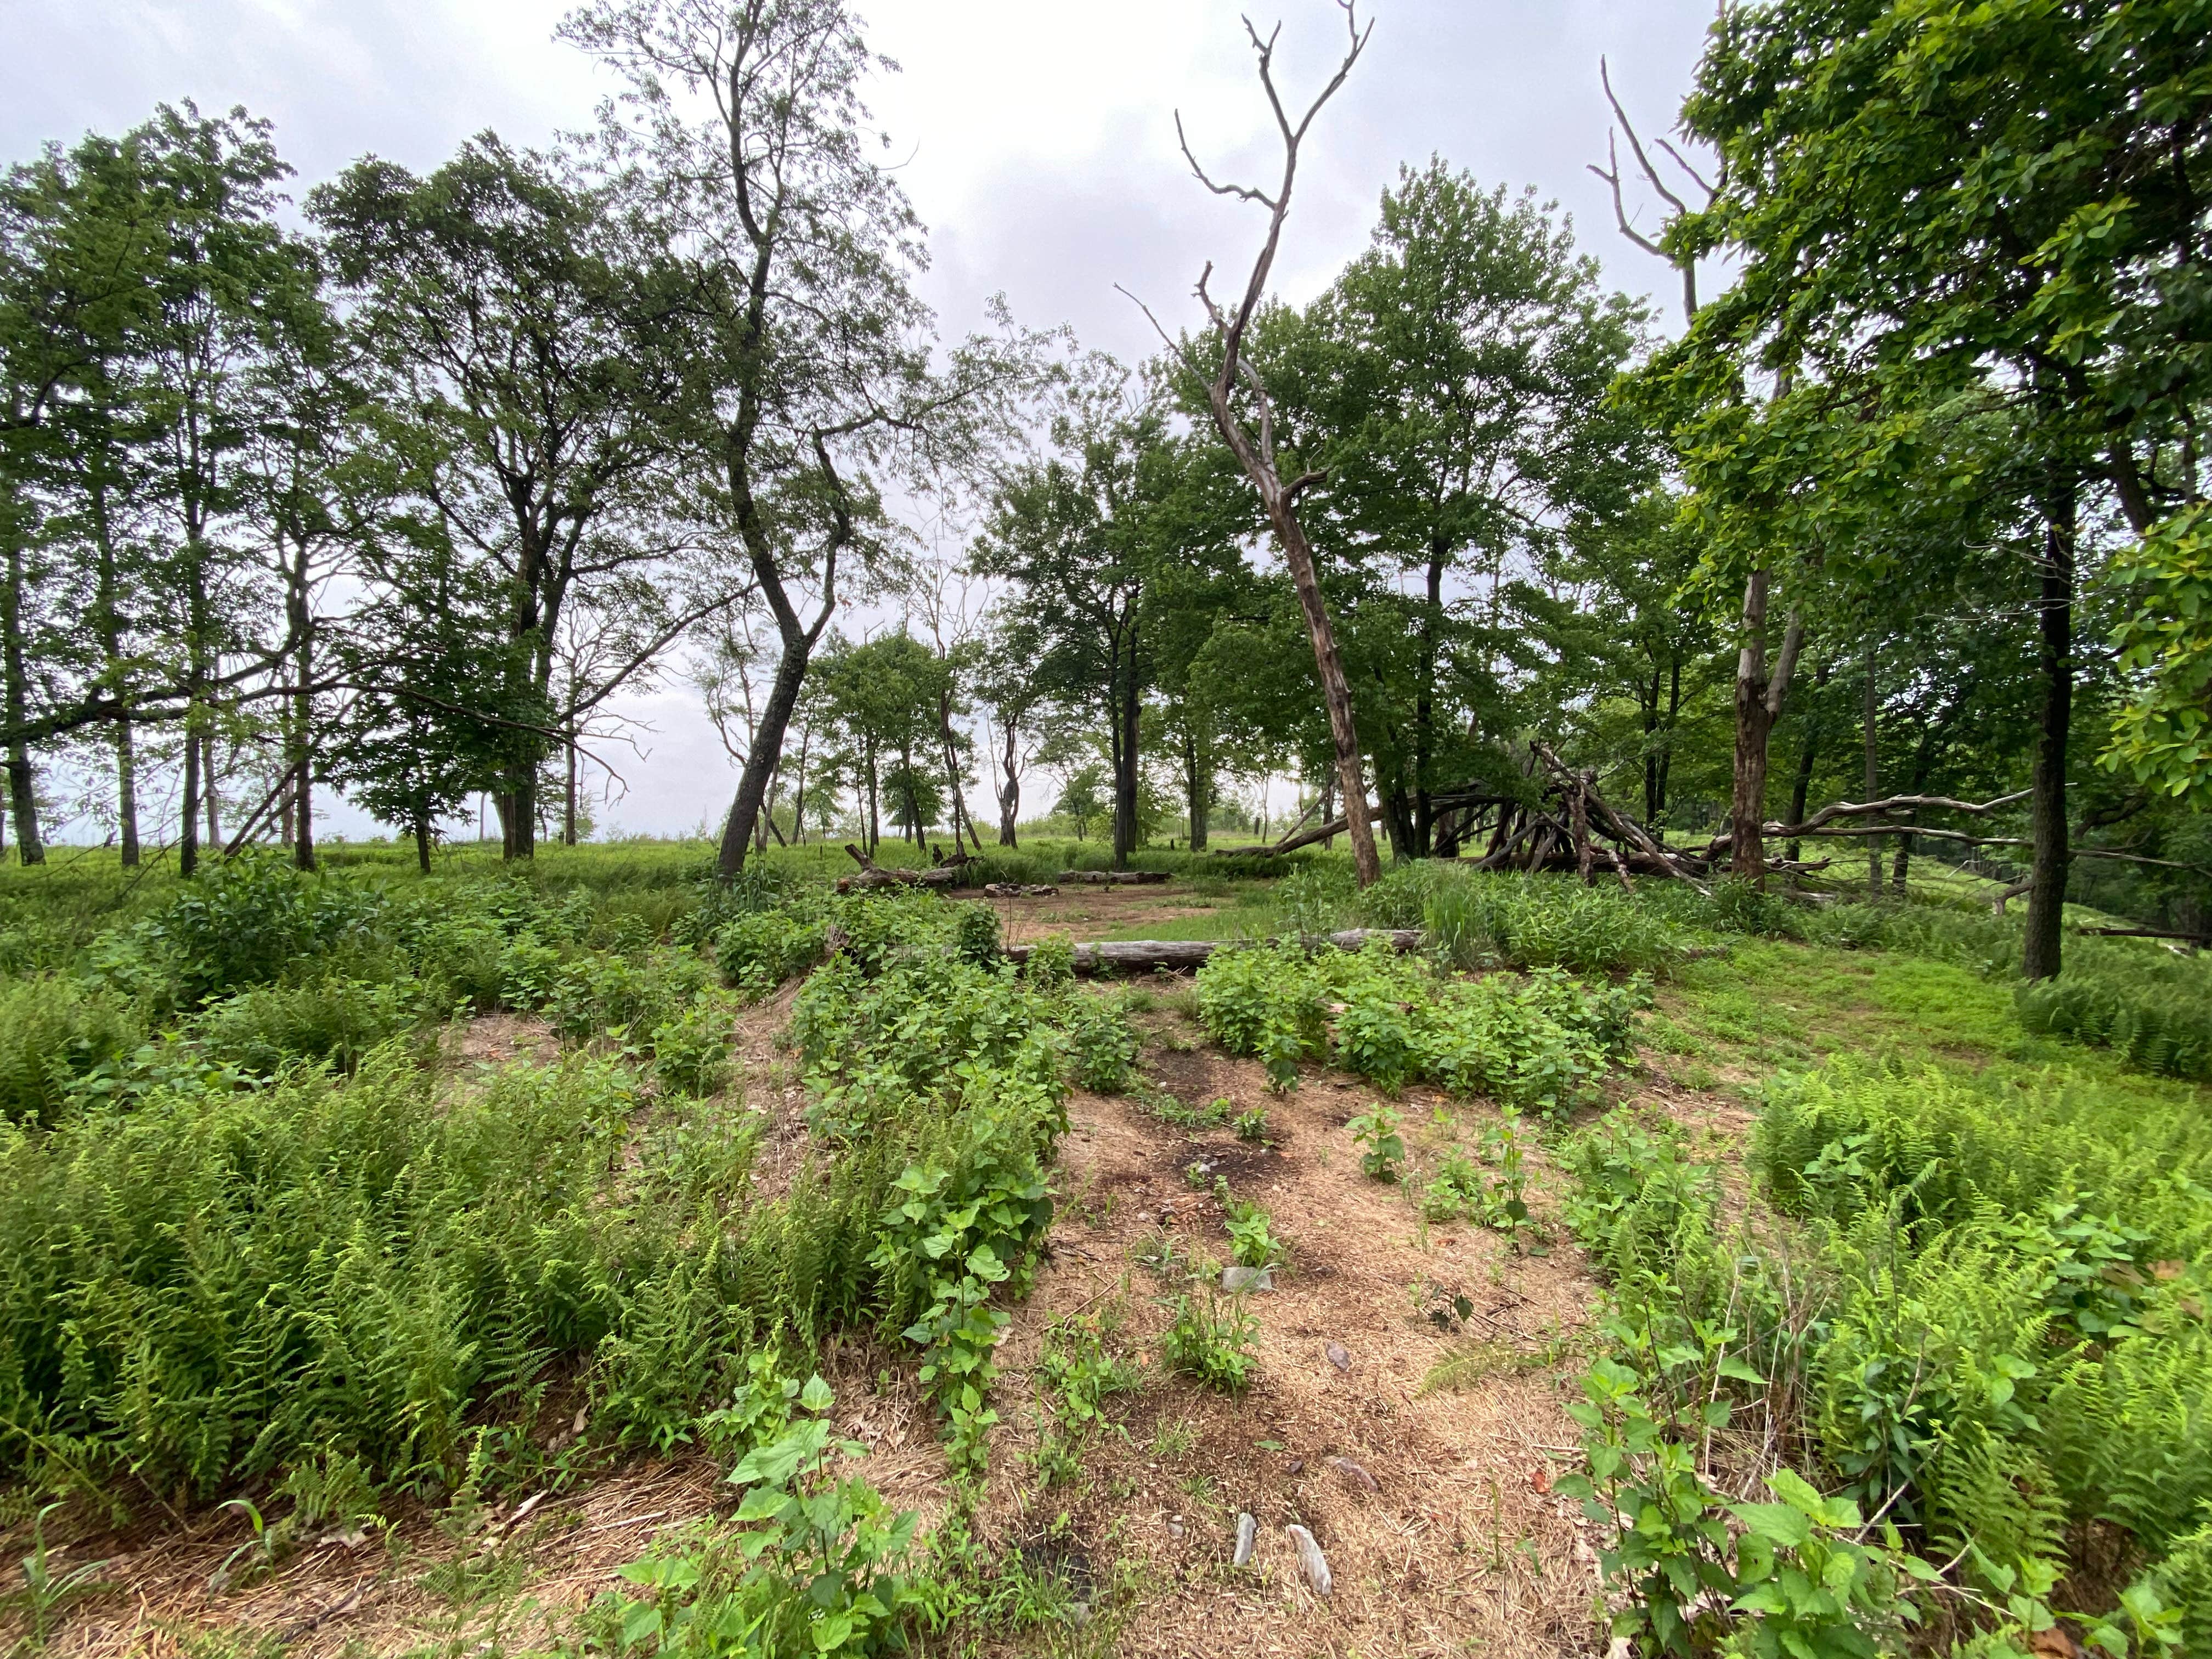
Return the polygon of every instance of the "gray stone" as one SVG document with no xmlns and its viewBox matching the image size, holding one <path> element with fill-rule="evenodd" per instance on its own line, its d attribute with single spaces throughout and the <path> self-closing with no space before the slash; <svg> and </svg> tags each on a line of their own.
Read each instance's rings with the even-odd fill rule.
<svg viewBox="0 0 2212 1659">
<path fill-rule="evenodd" d="M 1350 1366 L 1350 1357 L 1347 1351 L 1339 1343 L 1332 1341 L 1326 1345 L 1325 1352 L 1329 1363 L 1340 1372 L 1348 1372 Z"/>
<path fill-rule="evenodd" d="M 1233 1265 L 1224 1269 L 1221 1278 L 1221 1288 L 1227 1292 L 1267 1291 L 1273 1289 L 1271 1268 Z"/>
<path fill-rule="evenodd" d="M 1249 1565 L 1256 1540 L 1256 1520 L 1250 1512 L 1240 1512 L 1237 1518 L 1232 1565 L 1241 1568 Z"/>
<path fill-rule="evenodd" d="M 1374 1477 L 1359 1463 L 1339 1455 L 1332 1455 L 1326 1460 L 1328 1464 L 1347 1485 L 1372 1495 L 1379 1492 L 1379 1486 Z"/>
<path fill-rule="evenodd" d="M 1296 1551 L 1304 1576 L 1315 1594 L 1325 1600 L 1331 1596 L 1333 1582 L 1326 1557 L 1310 1530 L 1304 1526 L 1292 1524 L 1286 1529 Z"/>
</svg>

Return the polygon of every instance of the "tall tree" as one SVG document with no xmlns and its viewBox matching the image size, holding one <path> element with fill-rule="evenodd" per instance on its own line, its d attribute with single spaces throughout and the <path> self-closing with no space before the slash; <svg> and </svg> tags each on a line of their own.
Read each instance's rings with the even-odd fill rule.
<svg viewBox="0 0 2212 1659">
<path fill-rule="evenodd" d="M 1183 142 L 1183 153 L 1198 179 L 1214 193 L 1258 204 L 1269 212 L 1267 234 L 1241 295 L 1225 309 L 1210 293 L 1211 263 L 1200 277 L 1197 292 L 1212 325 L 1218 358 L 1210 374 L 1200 376 L 1212 422 L 1256 490 L 1290 572 L 1309 635 L 1328 719 L 1358 884 L 1364 887 L 1379 879 L 1381 871 L 1367 807 L 1364 763 L 1351 696 L 1314 557 L 1298 514 L 1298 496 L 1326 475 L 1306 470 L 1286 477 L 1278 458 L 1273 411 L 1267 386 L 1246 352 L 1247 338 L 1263 300 L 1289 209 L 1301 146 L 1316 117 L 1347 77 L 1371 33 L 1359 28 L 1354 0 L 1340 0 L 1351 44 L 1334 76 L 1294 124 L 1284 106 L 1273 80 L 1273 52 L 1280 27 L 1263 40 L 1248 20 L 1245 27 L 1257 56 L 1259 76 L 1283 143 L 1282 173 L 1272 193 L 1255 187 L 1218 183 L 1207 174 Z"/>
<path fill-rule="evenodd" d="M 2036 857 L 2022 969 L 2033 979 L 2057 973 L 2069 847 L 2065 797 L 2075 676 L 2074 612 L 2096 507 L 2108 500 L 2137 537 L 2202 495 L 2197 433 L 2207 392 L 2201 317 L 2209 264 L 2200 183 L 2212 149 L 2212 87 L 2202 74 L 2204 15 L 2194 0 L 2151 0 L 2127 6 L 1998 4 L 1957 13 L 1900 0 L 1775 0 L 1722 15 L 1685 112 L 1686 129 L 1718 150 L 1723 169 L 1713 203 L 1680 222 L 1670 245 L 1684 258 L 1723 249 L 1742 263 L 1737 286 L 1699 314 L 1683 356 L 1716 359 L 1709 382 L 1756 368 L 1782 377 L 1777 411 L 1721 447 L 1760 446 L 1780 464 L 1775 432 L 1871 404 L 1902 422 L 1951 393 L 1973 390 L 2010 409 L 2017 434 L 2037 460 L 2036 647 L 2045 684 L 2031 812 Z M 1722 413 L 1692 441 L 1718 439 L 1738 415 Z"/>
<path fill-rule="evenodd" d="M 1086 707 L 1095 714 L 1112 781 L 1114 866 L 1124 867 L 1139 839 L 1142 707 L 1156 672 L 1145 595 L 1160 568 L 1177 462 L 1162 410 L 1130 398 L 1126 372 L 1109 360 L 1094 357 L 1067 391 L 1048 424 L 1047 453 L 1014 470 L 999 488 L 988 520 L 969 556 L 979 575 L 1014 583 L 1024 623 L 1034 631 L 1042 651 L 1030 670 L 1034 681 L 1064 705 Z"/>
<path fill-rule="evenodd" d="M 1446 681 L 1504 655 L 1516 643 L 1551 632 L 1543 579 L 1558 568 L 1571 532 L 1624 512 L 1652 471 L 1650 436 L 1605 396 L 1637 343 L 1642 316 L 1634 301 L 1603 291 L 1595 259 L 1575 253 L 1571 229 L 1529 191 L 1513 198 L 1434 160 L 1425 169 L 1405 168 L 1383 198 L 1372 245 L 1291 327 L 1260 329 L 1254 347 L 1276 400 L 1279 443 L 1295 442 L 1301 459 L 1328 475 L 1304 514 L 1322 553 L 1413 577 L 1417 590 L 1386 624 L 1408 647 L 1407 670 L 1367 689 L 1402 686 L 1403 707 L 1377 711 L 1399 738 L 1387 745 L 1365 714 L 1394 844 L 1401 855 L 1425 856 L 1432 846 L 1435 791 L 1465 777 L 1447 772 L 1471 726 L 1501 726 L 1497 711 L 1455 708 Z"/>
<path fill-rule="evenodd" d="M 1001 400 L 1025 380 L 1029 354 L 1003 341 L 970 339 L 932 368 L 932 316 L 911 287 L 926 258 L 921 228 L 893 173 L 870 158 L 862 79 L 891 65 L 869 51 L 844 0 L 588 0 L 562 23 L 562 36 L 620 69 L 631 88 L 605 136 L 651 185 L 682 275 L 692 328 L 681 408 L 699 462 L 714 469 L 716 510 L 734 534 L 776 628 L 781 653 L 723 833 L 717 864 L 726 877 L 742 867 L 813 653 L 835 614 L 848 556 L 871 557 L 881 479 L 895 472 L 918 484 L 960 461 L 1005 413 Z"/>
<path fill-rule="evenodd" d="M 650 266 L 626 246 L 641 234 L 605 185 L 583 180 L 563 158 L 516 151 L 486 132 L 427 177 L 372 157 L 311 193 L 310 210 L 328 237 L 337 278 L 356 298 L 358 328 L 387 376 L 395 416 L 386 437 L 404 464 L 404 484 L 431 502 L 458 542 L 501 573 L 497 600 L 517 650 L 505 659 L 516 680 L 496 694 L 505 708 L 535 701 L 538 717 L 510 731 L 505 776 L 496 793 L 506 856 L 530 857 L 535 846 L 538 775 L 557 725 L 550 692 L 563 610 L 580 589 L 667 556 L 655 526 L 628 508 L 665 453 L 664 411 L 677 386 L 678 352 Z"/>
</svg>

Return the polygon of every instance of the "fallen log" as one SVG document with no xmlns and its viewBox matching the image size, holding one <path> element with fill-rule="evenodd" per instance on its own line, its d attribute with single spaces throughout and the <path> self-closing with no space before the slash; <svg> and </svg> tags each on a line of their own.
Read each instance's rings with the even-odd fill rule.
<svg viewBox="0 0 2212 1659">
<path fill-rule="evenodd" d="M 1217 950 L 1235 947 L 1252 941 L 1180 941 L 1139 940 L 1078 943 L 1073 946 L 1075 970 L 1079 974 L 1195 970 Z M 1386 939 L 1396 951 L 1416 950 L 1425 936 L 1419 929 L 1351 929 L 1327 935 L 1328 946 L 1354 951 L 1371 939 Z M 1024 945 L 1008 947 L 1004 955 L 1018 963 L 1025 962 L 1033 946 Z"/>
<path fill-rule="evenodd" d="M 996 898 L 1054 896 L 1060 891 L 1057 886 L 1049 884 L 1027 884 L 1017 883 L 988 883 L 981 890 L 986 896 Z"/>
<path fill-rule="evenodd" d="M 2112 937 L 2129 937 L 2182 941 L 2198 946 L 2212 943 L 2212 935 L 2202 933 L 2181 932 L 2142 927 L 2118 927 L 2080 926 L 2074 929 L 2077 933 Z"/>
<path fill-rule="evenodd" d="M 1274 843 L 1233 848 L 1210 849 L 1208 856 L 1224 858 L 1248 857 L 1279 857 L 1347 832 L 1348 818 L 1340 816 L 1301 831 L 1295 824 L 1291 832 Z M 1431 811 L 1437 813 L 1456 809 L 1503 804 L 1509 799 L 1479 791 L 1444 791 L 1431 796 Z M 1370 820 L 1381 817 L 1381 807 L 1370 804 Z"/>
<path fill-rule="evenodd" d="M 1060 883 L 1073 884 L 1109 884 L 1112 885 L 1164 884 L 1170 879 L 1169 872 L 1148 871 L 1064 871 L 1057 878 Z"/>
<path fill-rule="evenodd" d="M 835 887 L 838 893 L 902 886 L 951 887 L 957 883 L 963 872 L 963 865 L 951 863 L 924 871 L 881 867 L 858 848 L 848 842 L 844 850 L 862 867 L 859 874 L 838 878 Z"/>
</svg>

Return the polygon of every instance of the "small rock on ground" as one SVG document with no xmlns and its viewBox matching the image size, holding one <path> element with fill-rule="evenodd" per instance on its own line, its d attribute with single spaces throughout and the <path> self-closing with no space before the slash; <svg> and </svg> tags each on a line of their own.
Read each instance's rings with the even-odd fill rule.
<svg viewBox="0 0 2212 1659">
<path fill-rule="evenodd" d="M 1239 1568 L 1249 1565 L 1256 1540 L 1256 1519 L 1249 1512 L 1240 1512 L 1236 1522 L 1235 1546 L 1232 1565 Z"/>
<path fill-rule="evenodd" d="M 1379 1493 L 1379 1485 L 1370 1473 L 1358 1462 L 1341 1456 L 1331 1456 L 1326 1460 L 1329 1467 L 1349 1486 L 1372 1494 Z"/>
<path fill-rule="evenodd" d="M 1302 1571 L 1310 1586 L 1317 1595 L 1328 1600 L 1332 1591 L 1332 1579 L 1326 1557 L 1310 1531 L 1302 1525 L 1291 1524 L 1286 1529 L 1297 1554 Z"/>
</svg>

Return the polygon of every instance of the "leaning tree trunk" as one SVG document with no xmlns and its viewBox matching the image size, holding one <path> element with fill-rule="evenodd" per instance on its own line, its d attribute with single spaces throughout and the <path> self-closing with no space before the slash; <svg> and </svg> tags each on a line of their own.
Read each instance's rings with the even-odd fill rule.
<svg viewBox="0 0 2212 1659">
<path fill-rule="evenodd" d="M 2074 584 L 2076 490 L 2070 482 L 2057 492 L 2049 510 L 2039 606 L 2039 663 L 2044 688 L 2039 734 L 2031 781 L 2032 890 L 2029 894 L 2022 959 L 2022 975 L 2030 981 L 2057 976 L 2062 967 L 2063 914 L 2070 858 L 2067 812 L 2067 761 L 2071 713 L 2071 610 Z"/>
<path fill-rule="evenodd" d="M 812 641 L 793 629 L 786 631 L 777 670 L 745 761 L 735 800 L 726 822 L 717 858 L 718 874 L 727 879 L 741 872 L 751 842 L 754 825 L 765 801 L 769 785 L 779 761 L 788 723 L 799 699 L 811 655 Z M 872 789 L 871 817 L 874 811 Z"/>
<path fill-rule="evenodd" d="M 1321 592 L 1312 554 L 1291 507 L 1279 495 L 1269 502 L 1269 515 L 1289 566 L 1312 646 L 1330 724 L 1337 781 L 1343 795 L 1347 834 L 1352 843 L 1357 884 L 1364 889 L 1381 878 L 1381 865 L 1366 805 L 1366 788 L 1361 754 L 1348 687 Z"/>
</svg>

